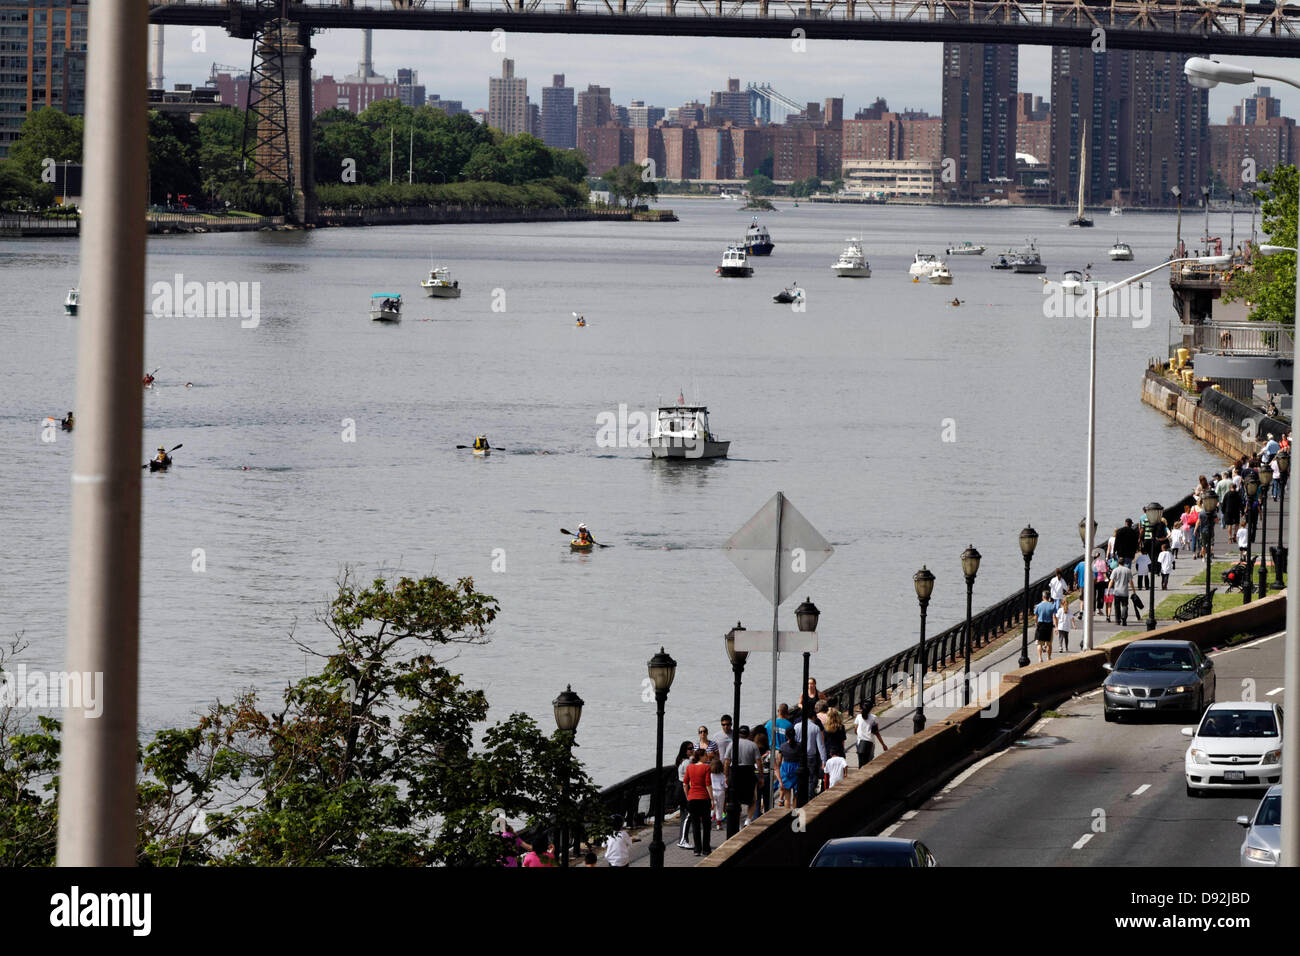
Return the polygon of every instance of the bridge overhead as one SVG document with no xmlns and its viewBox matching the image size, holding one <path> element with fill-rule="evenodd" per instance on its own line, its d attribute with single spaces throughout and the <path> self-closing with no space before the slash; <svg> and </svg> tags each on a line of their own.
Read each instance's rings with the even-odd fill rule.
<svg viewBox="0 0 1300 956">
<path fill-rule="evenodd" d="M 151 5 L 151 23 L 220 26 L 237 36 L 250 37 L 269 5 L 283 8 L 294 22 L 310 29 L 353 29 L 467 31 L 503 29 L 517 32 L 790 38 L 800 28 L 808 39 L 843 39 L 925 42 L 988 42 L 1037 45 L 1093 46 L 1098 28 L 1104 30 L 1105 48 L 1284 57 L 1300 56 L 1300 2 L 1218 3 L 1199 0 L 1036 0 L 802 0 L 480 0 L 286 0 L 278 5 L 236 0 L 182 0 Z"/>
</svg>

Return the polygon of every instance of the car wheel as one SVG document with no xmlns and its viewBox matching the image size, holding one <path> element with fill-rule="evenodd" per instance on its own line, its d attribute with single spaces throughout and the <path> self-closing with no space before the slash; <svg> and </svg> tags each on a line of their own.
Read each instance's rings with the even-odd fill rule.
<svg viewBox="0 0 1300 956">
<path fill-rule="evenodd" d="M 1188 784 L 1186 788 L 1187 795 L 1191 797 L 1198 798 L 1202 795 L 1201 791 L 1192 787 Z"/>
<path fill-rule="evenodd" d="M 1108 709 L 1104 709 L 1103 713 L 1105 722 L 1114 722 L 1116 719 L 1116 715 L 1114 711 Z"/>
</svg>

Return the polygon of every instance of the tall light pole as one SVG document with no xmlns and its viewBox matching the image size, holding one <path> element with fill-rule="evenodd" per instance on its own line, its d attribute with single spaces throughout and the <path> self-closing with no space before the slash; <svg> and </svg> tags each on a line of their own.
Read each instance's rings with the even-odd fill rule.
<svg viewBox="0 0 1300 956">
<path fill-rule="evenodd" d="M 1300 79 L 1257 72 L 1250 68 L 1194 57 L 1185 62 L 1184 71 L 1193 85 L 1203 88 L 1211 88 L 1221 82 L 1237 85 L 1250 83 L 1258 79 L 1270 79 L 1300 89 Z M 1295 715 L 1300 714 L 1300 601 L 1288 600 L 1286 608 L 1285 658 L 1283 679 L 1284 691 L 1284 710 Z M 1293 867 L 1300 865 L 1300 786 L 1285 786 L 1282 795 L 1282 822 L 1279 865 Z M 1283 737 L 1283 765 L 1295 769 L 1300 763 L 1300 734 L 1293 733 Z M 1300 536 L 1300 508 L 1293 507 L 1289 532 L 1293 542 Z M 1288 575 L 1294 581 L 1300 568 L 1293 566 L 1300 558 L 1289 556 Z M 1300 282 L 1296 288 L 1297 314 L 1300 314 Z"/>
<path fill-rule="evenodd" d="M 964 644 L 964 683 L 963 706 L 970 705 L 970 672 L 972 633 L 972 610 L 973 588 L 982 555 L 972 544 L 961 554 L 961 562 L 967 588 L 966 622 Z"/>
<path fill-rule="evenodd" d="M 1290 458 L 1289 451 L 1283 449 L 1277 457 L 1279 468 L 1279 511 L 1278 522 L 1279 544 L 1276 551 L 1277 557 L 1275 564 L 1275 588 L 1280 589 L 1285 586 L 1282 569 L 1287 562 L 1287 552 L 1284 542 L 1284 516 L 1286 488 L 1289 478 L 1289 468 Z"/>
<path fill-rule="evenodd" d="M 731 754 L 731 779 L 728 784 L 727 827 L 727 837 L 733 836 L 738 832 L 741 809 L 739 791 L 735 784 L 738 753 L 740 718 L 741 682 L 748 652 L 735 649 L 736 634 L 746 630 L 739 621 L 724 637 L 724 647 L 732 666 L 734 690 Z"/>
<path fill-rule="evenodd" d="M 1163 519 L 1164 509 L 1158 502 L 1150 502 L 1144 509 L 1148 522 L 1148 528 L 1151 534 L 1151 542 L 1148 548 L 1149 605 L 1147 615 L 1146 629 L 1150 631 L 1156 629 L 1155 612 L 1156 606 L 1154 580 L 1156 573 L 1155 532 L 1157 526 Z"/>
<path fill-rule="evenodd" d="M 1083 594 L 1085 629 L 1090 633 L 1092 618 L 1095 612 L 1096 589 L 1093 557 L 1089 544 L 1090 539 L 1095 535 L 1096 527 L 1096 521 L 1091 521 L 1091 535 L 1089 531 L 1089 520 L 1085 517 L 1079 521 L 1078 528 L 1080 538 L 1085 550 L 1084 556 L 1085 570 L 1083 589 Z"/>
<path fill-rule="evenodd" d="M 1214 523 L 1219 501 L 1216 493 L 1211 488 L 1201 496 L 1200 503 L 1202 513 L 1198 522 L 1198 533 L 1202 527 L 1200 522 L 1208 522 L 1205 537 L 1206 579 L 1205 583 L 1206 615 L 1212 614 L 1211 566 Z"/>
<path fill-rule="evenodd" d="M 915 573 L 913 579 L 920 609 L 920 632 L 918 650 L 920 667 L 917 685 L 917 705 L 913 722 L 913 733 L 919 733 L 925 728 L 924 701 L 924 691 L 926 667 L 925 640 L 925 630 L 927 609 L 934 585 L 934 575 L 923 565 L 922 569 Z"/>
<path fill-rule="evenodd" d="M 796 802 L 798 807 L 805 806 L 809 798 L 808 731 L 808 711 L 807 686 L 809 675 L 810 651 L 803 651 L 803 692 L 804 704 L 800 708 L 801 719 L 800 760 L 797 778 Z M 819 609 L 807 598 L 795 611 L 798 629 L 802 632 L 816 632 L 819 617 Z M 776 725 L 774 720 L 772 729 L 775 735 Z"/>
<path fill-rule="evenodd" d="M 566 686 L 566 690 L 558 695 L 553 702 L 554 717 L 558 731 L 567 737 L 567 755 L 571 763 L 574 739 L 584 703 L 580 696 L 573 692 L 570 686 Z M 567 803 L 569 783 L 567 764 L 561 784 L 561 831 L 560 866 L 567 868 L 569 861 L 569 847 L 571 836 L 568 824 L 569 808 Z"/>
<path fill-rule="evenodd" d="M 1181 189 L 1176 185 L 1169 189 L 1176 199 L 1177 211 L 1176 239 L 1175 256 L 1180 255 L 1182 251 L 1181 232 Z"/>
<path fill-rule="evenodd" d="M 1085 525 L 1088 531 L 1084 550 L 1090 557 L 1095 547 L 1094 534 L 1095 530 L 1096 402 L 1097 327 L 1101 297 L 1140 280 L 1164 268 L 1187 262 L 1195 262 L 1202 265 L 1227 265 L 1230 261 L 1230 256 L 1202 256 L 1171 259 L 1099 290 L 1094 286 L 1092 295 L 1090 346 L 1087 461 L 1087 495 Z M 1093 646 L 1093 616 L 1090 611 L 1084 618 L 1083 646 L 1090 650 Z M 1085 589 L 1085 599 L 1090 599 L 1094 593 L 1089 574 Z M 1021 666 L 1028 666 L 1027 641 L 1023 655 Z M 1175 196 L 1180 194 L 1174 186 Z"/>
<path fill-rule="evenodd" d="M 655 785 L 652 807 L 655 822 L 652 841 L 649 850 L 651 868 L 663 868 L 665 846 L 663 841 L 662 824 L 665 807 L 663 778 L 663 734 L 665 702 L 675 676 L 676 662 L 662 647 L 648 662 L 648 673 L 654 687 L 657 713 Z"/>
<path fill-rule="evenodd" d="M 1030 566 L 1038 538 L 1038 533 L 1028 524 L 1020 533 L 1019 542 L 1024 562 L 1024 599 L 1022 629 L 1022 651 L 1018 663 L 1019 667 L 1027 667 L 1030 662 L 1028 654 L 1028 624 L 1030 609 L 1029 581 L 1030 577 Z M 1089 510 L 1089 517 L 1091 517 L 1091 497 L 1090 495 Z"/>
</svg>

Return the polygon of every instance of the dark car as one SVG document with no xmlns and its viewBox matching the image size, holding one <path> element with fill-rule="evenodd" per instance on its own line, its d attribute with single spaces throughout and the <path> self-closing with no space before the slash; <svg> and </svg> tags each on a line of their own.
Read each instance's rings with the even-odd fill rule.
<svg viewBox="0 0 1300 956">
<path fill-rule="evenodd" d="M 1215 676 L 1213 663 L 1192 641 L 1145 640 L 1132 643 L 1122 652 L 1114 665 L 1103 665 L 1110 672 L 1103 684 L 1104 719 L 1111 722 L 1128 713 L 1179 711 L 1199 718 L 1205 708 L 1215 700 Z"/>
<path fill-rule="evenodd" d="M 909 839 L 877 837 L 854 837 L 828 840 L 820 849 L 810 864 L 811 867 L 938 867 L 938 862 L 922 842 Z"/>
</svg>

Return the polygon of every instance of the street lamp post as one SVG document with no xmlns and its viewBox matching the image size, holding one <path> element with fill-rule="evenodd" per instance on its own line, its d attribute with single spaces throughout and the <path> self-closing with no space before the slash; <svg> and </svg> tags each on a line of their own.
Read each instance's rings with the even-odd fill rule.
<svg viewBox="0 0 1300 956">
<path fill-rule="evenodd" d="M 1181 235 L 1181 189 L 1176 185 L 1170 188 L 1171 193 L 1173 194 L 1176 200 L 1177 210 L 1176 243 L 1175 255 L 1180 254 L 1182 250 Z"/>
<path fill-rule="evenodd" d="M 571 686 L 566 686 L 566 690 L 557 696 L 553 703 L 554 715 L 558 731 L 567 736 L 568 759 L 571 763 L 573 745 L 584 702 L 577 694 L 572 691 Z M 566 802 L 569 783 L 567 765 L 561 784 L 561 828 L 560 865 L 567 868 L 569 860 L 570 833 L 567 820 L 569 809 Z"/>
<path fill-rule="evenodd" d="M 1210 489 L 1203 494 L 1200 501 L 1202 514 L 1199 521 L 1206 521 L 1208 530 L 1205 537 L 1206 579 L 1205 583 L 1206 615 L 1212 613 L 1211 572 L 1211 564 L 1215 514 L 1217 513 L 1218 498 L 1214 490 Z M 1201 528 L 1198 521 L 1198 533 Z"/>
<path fill-rule="evenodd" d="M 741 812 L 739 790 L 735 785 L 739 738 L 741 689 L 742 674 L 746 663 L 748 652 L 735 649 L 736 634 L 746 630 L 739 621 L 724 637 L 724 646 L 733 669 L 733 725 L 730 757 L 732 770 L 728 793 L 728 803 L 726 812 L 728 837 L 735 835 L 739 829 L 739 819 Z"/>
<path fill-rule="evenodd" d="M 1089 532 L 1088 519 L 1085 517 L 1079 521 L 1078 528 L 1080 538 L 1085 548 L 1084 558 L 1085 570 L 1083 589 L 1083 595 L 1085 630 L 1090 633 L 1090 629 L 1092 618 L 1095 612 L 1096 590 L 1095 574 L 1093 558 L 1089 545 L 1089 538 L 1095 536 L 1096 524 L 1095 520 L 1091 524 L 1091 536 Z"/>
<path fill-rule="evenodd" d="M 964 642 L 964 683 L 963 706 L 970 705 L 970 672 L 972 633 L 972 609 L 973 587 L 982 556 L 972 544 L 961 554 L 961 564 L 967 587 L 966 624 Z"/>
<path fill-rule="evenodd" d="M 1018 663 L 1020 667 L 1027 667 L 1030 662 L 1028 654 L 1028 624 L 1030 609 L 1030 596 L 1029 592 L 1030 566 L 1039 535 L 1031 526 L 1027 525 L 1020 533 L 1019 542 L 1024 561 L 1024 600 L 1022 630 L 1022 652 Z M 1091 499 L 1088 506 L 1091 515 Z"/>
<path fill-rule="evenodd" d="M 665 845 L 663 841 L 662 824 L 665 807 L 665 791 L 663 783 L 663 737 L 665 702 L 675 676 L 676 661 L 662 649 L 648 661 L 648 673 L 655 690 L 657 715 L 655 787 L 652 808 L 655 822 L 652 841 L 649 850 L 651 868 L 663 868 Z"/>
<path fill-rule="evenodd" d="M 1258 592 L 1259 599 L 1263 599 L 1268 594 L 1267 535 L 1267 511 L 1268 489 L 1272 481 L 1272 474 L 1270 466 L 1262 466 L 1259 470 L 1261 529 L 1259 553 L 1260 557 Z"/>
<path fill-rule="evenodd" d="M 800 708 L 801 727 L 800 738 L 800 756 L 796 789 L 796 803 L 798 807 L 803 807 L 809 799 L 808 732 L 808 708 L 814 703 L 808 698 L 807 689 L 809 674 L 810 651 L 803 651 L 803 683 L 802 702 Z M 819 609 L 808 598 L 794 610 L 798 628 L 802 632 L 815 632 L 819 618 Z M 773 727 L 775 734 L 775 723 Z"/>
<path fill-rule="evenodd" d="M 1194 56 L 1185 63 L 1184 70 L 1193 85 L 1208 89 L 1222 82 L 1233 84 L 1248 84 L 1257 79 L 1271 79 L 1300 89 L 1300 80 L 1289 77 L 1260 73 L 1248 67 L 1222 63 Z M 1284 673 L 1284 710 L 1294 715 L 1300 712 L 1300 601 L 1287 601 Z M 1279 865 L 1294 867 L 1300 865 L 1300 786 L 1283 787 Z M 1300 734 L 1293 733 L 1283 737 L 1282 764 L 1293 769 L 1300 765 Z M 1292 507 L 1290 534 L 1294 542 L 1300 534 L 1300 508 Z M 1295 579 L 1300 567 L 1292 568 L 1289 564 L 1297 562 L 1300 558 L 1289 556 L 1288 577 Z M 1297 314 L 1300 314 L 1300 282 L 1295 289 L 1297 300 Z"/>
<path fill-rule="evenodd" d="M 1253 547 L 1253 541 L 1248 527 L 1247 532 L 1246 577 L 1242 587 L 1243 595 L 1243 605 L 1251 602 L 1254 590 L 1252 567 Z M 1246 493 L 1247 525 L 1249 525 L 1249 509 L 1259 491 L 1259 484 L 1257 471 L 1253 470 L 1247 470 L 1244 485 Z"/>
<path fill-rule="evenodd" d="M 920 607 L 920 632 L 918 650 L 920 666 L 917 684 L 917 708 L 914 714 L 913 733 L 919 733 L 925 728 L 924 703 L 924 691 L 926 668 L 925 637 L 925 629 L 927 609 L 934 583 L 934 575 L 924 566 L 913 575 L 914 585 Z"/>
<path fill-rule="evenodd" d="M 1146 629 L 1150 631 L 1156 629 L 1155 614 L 1156 606 L 1154 580 L 1156 572 L 1155 533 L 1157 526 L 1163 519 L 1164 508 L 1158 502 L 1150 502 L 1144 509 L 1148 522 L 1148 526 L 1151 536 L 1151 541 L 1148 551 L 1149 602 Z"/>
<path fill-rule="evenodd" d="M 1289 466 L 1290 458 L 1289 451 L 1282 450 L 1277 457 L 1279 468 L 1279 508 L 1278 525 L 1279 543 L 1276 551 L 1275 574 L 1274 583 L 1275 589 L 1282 589 L 1285 585 L 1282 568 L 1287 562 L 1287 552 L 1284 542 L 1284 516 L 1286 488 L 1289 478 Z"/>
</svg>

